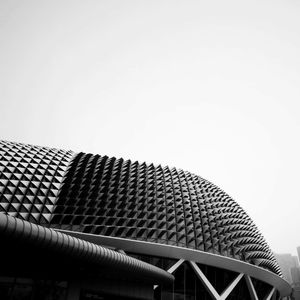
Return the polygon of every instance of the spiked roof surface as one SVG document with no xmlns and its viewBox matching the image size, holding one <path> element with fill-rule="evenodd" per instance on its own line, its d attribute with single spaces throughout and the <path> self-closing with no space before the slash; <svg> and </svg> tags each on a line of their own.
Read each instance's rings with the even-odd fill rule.
<svg viewBox="0 0 300 300">
<path fill-rule="evenodd" d="M 241 207 L 223 191 L 213 184 L 198 176 L 175 168 L 157 166 L 104 156 L 73 152 L 8 142 L 0 141 L 0 211 L 28 221 L 46 226 L 98 235 L 104 235 L 190 248 L 221 255 L 244 261 L 262 267 L 280 275 L 280 270 L 269 247 L 253 222 Z"/>
</svg>

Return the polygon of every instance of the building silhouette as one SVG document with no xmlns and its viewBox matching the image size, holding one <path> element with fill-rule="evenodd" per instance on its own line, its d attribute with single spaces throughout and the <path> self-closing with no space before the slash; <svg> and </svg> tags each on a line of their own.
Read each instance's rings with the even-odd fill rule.
<svg viewBox="0 0 300 300">
<path fill-rule="evenodd" d="M 300 269 L 298 257 L 290 254 L 275 254 L 276 259 L 281 269 L 283 276 L 290 284 L 293 289 L 292 298 L 296 300 L 300 300 Z"/>
<path fill-rule="evenodd" d="M 201 177 L 179 169 L 145 164 L 116 158 L 2 141 L 0 147 L 0 233 L 2 241 L 1 254 L 3 265 L 0 271 L 0 292 L 5 299 L 57 299 L 61 300 L 114 299 L 279 299 L 291 294 L 291 286 L 284 278 L 273 254 L 260 232 L 245 211 L 221 189 Z"/>
</svg>

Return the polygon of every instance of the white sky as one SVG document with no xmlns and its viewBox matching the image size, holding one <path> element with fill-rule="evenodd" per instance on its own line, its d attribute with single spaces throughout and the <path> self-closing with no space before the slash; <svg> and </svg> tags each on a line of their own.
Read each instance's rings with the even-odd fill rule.
<svg viewBox="0 0 300 300">
<path fill-rule="evenodd" d="M 236 200 L 251 216 L 275 252 L 289 252 L 295 254 L 300 242 L 300 198 L 299 193 L 300 157 L 300 2 L 295 0 L 223 1 L 121 1 L 64 1 L 26 1 L 0 0 L 0 138 L 7 140 L 126 158 L 179 167 L 197 174 L 217 184 Z"/>
</svg>

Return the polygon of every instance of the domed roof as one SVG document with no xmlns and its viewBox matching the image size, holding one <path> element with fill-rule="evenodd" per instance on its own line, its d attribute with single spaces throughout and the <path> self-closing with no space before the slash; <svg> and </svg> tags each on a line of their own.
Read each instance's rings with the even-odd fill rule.
<svg viewBox="0 0 300 300">
<path fill-rule="evenodd" d="M 104 235 L 190 248 L 225 256 L 244 261 L 269 270 L 280 276 L 281 272 L 269 247 L 253 222 L 241 207 L 221 189 L 201 177 L 179 169 L 157 166 L 104 156 L 81 153 L 77 154 L 67 151 L 46 148 L 6 142 L 0 142 L 0 210 L 29 221 L 51 227 L 98 235 Z"/>
</svg>

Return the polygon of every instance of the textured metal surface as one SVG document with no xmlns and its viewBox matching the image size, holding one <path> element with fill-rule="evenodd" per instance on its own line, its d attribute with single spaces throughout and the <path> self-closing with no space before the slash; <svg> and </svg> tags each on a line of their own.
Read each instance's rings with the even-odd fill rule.
<svg viewBox="0 0 300 300">
<path fill-rule="evenodd" d="M 72 151 L 66 151 L 3 141 L 0 141 L 0 211 L 8 213 L 13 216 L 36 223 L 44 224 L 50 220 L 64 174 L 73 155 Z"/>
<path fill-rule="evenodd" d="M 134 162 L 88 154 L 81 153 L 74 158 L 63 183 L 62 188 L 51 223 L 66 230 L 73 230 L 88 233 L 134 239 L 191 248 L 231 257 L 257 265 L 273 271 L 278 274 L 280 272 L 272 253 L 265 241 L 251 220 L 238 204 L 225 193 L 213 184 L 193 174 L 172 168 L 142 164 Z"/>
<path fill-rule="evenodd" d="M 237 203 L 218 187 L 198 176 L 178 169 L 151 165 L 96 155 L 80 153 L 74 156 L 64 177 L 62 173 L 60 179 L 62 183 L 55 205 L 51 218 L 47 217 L 50 226 L 59 229 L 145 241 L 190 248 L 230 257 L 262 267 L 280 275 L 280 270 L 272 253 L 267 244 L 249 217 Z M 36 164 L 33 169 L 39 170 L 40 165 Z M 2 156 L 1 161 L 6 155 L 6 151 Z M 12 196 L 13 201 L 19 201 Z M 7 144 L 1 143 L 2 147 Z"/>
<path fill-rule="evenodd" d="M 173 276 L 167 272 L 154 266 L 131 257 L 103 247 L 60 232 L 13 217 L 4 214 L 0 214 L 0 236 L 19 241 L 19 247 L 23 242 L 33 247 L 33 249 L 46 249 L 56 255 L 66 255 L 69 257 L 73 257 L 77 262 L 82 261 L 91 265 L 100 267 L 107 266 L 114 266 L 113 272 L 123 270 L 127 274 L 134 272 L 136 276 L 140 276 L 153 283 L 166 282 L 172 282 Z"/>
</svg>

